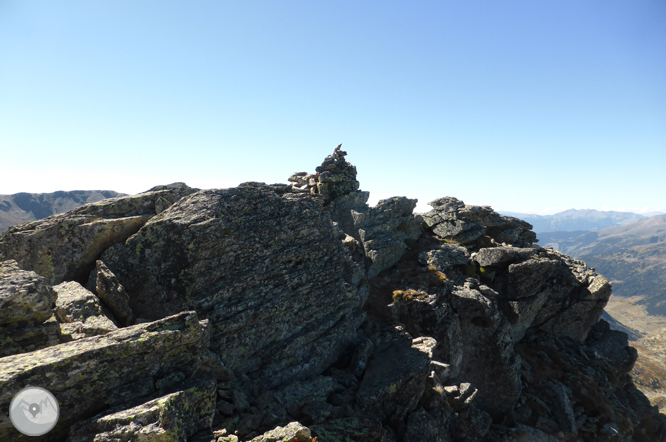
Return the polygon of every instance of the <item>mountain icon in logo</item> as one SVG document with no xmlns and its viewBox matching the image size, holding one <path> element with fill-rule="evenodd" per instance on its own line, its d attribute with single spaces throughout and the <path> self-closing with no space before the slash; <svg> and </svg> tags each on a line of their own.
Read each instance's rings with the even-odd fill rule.
<svg viewBox="0 0 666 442">
<path fill-rule="evenodd" d="M 59 417 L 59 407 L 56 398 L 46 389 L 39 387 L 27 387 L 15 395 L 10 404 L 10 419 L 15 428 L 22 433 L 29 436 L 39 436 L 44 434 L 51 430 L 57 422 Z"/>
</svg>

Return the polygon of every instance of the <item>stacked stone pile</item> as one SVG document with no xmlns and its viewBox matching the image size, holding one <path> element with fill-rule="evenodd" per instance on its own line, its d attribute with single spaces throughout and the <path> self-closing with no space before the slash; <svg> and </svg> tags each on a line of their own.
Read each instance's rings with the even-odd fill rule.
<svg viewBox="0 0 666 442">
<path fill-rule="evenodd" d="M 352 441 L 356 442 L 469 441 L 666 441 L 666 421 L 633 385 L 629 374 L 637 356 L 623 333 L 610 330 L 599 318 L 612 290 L 609 281 L 581 262 L 539 245 L 529 223 L 448 197 L 431 202 L 431 212 L 414 216 L 415 199 L 391 197 L 370 208 L 356 178 L 356 171 L 338 146 L 313 175 L 295 173 L 289 186 L 250 182 L 231 189 L 197 190 L 181 184 L 159 186 L 142 194 L 103 201 L 12 229 L 0 236 L 0 440 L 90 441 L 277 442 Z M 15 431 L 8 418 L 10 399 L 28 384 L 51 390 L 60 403 L 60 421 L 49 434 L 34 439 Z"/>
</svg>

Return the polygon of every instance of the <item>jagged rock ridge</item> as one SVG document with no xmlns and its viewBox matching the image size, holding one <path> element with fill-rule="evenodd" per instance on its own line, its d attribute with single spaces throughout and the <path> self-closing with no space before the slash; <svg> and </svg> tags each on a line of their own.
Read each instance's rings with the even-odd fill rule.
<svg viewBox="0 0 666 442">
<path fill-rule="evenodd" d="M 599 318 L 612 290 L 608 280 L 577 260 L 538 245 L 530 224 L 447 196 L 434 201 L 429 213 L 414 216 L 415 199 L 391 197 L 371 208 L 356 178 L 356 172 L 339 145 L 314 174 L 295 173 L 290 186 L 245 183 L 233 189 L 197 190 L 181 184 L 159 186 L 144 194 L 102 201 L 6 231 L 0 238 L 0 305 L 10 305 L 14 315 L 0 315 L 0 383 L 0 439 L 28 440 L 13 429 L 7 417 L 10 398 L 26 383 L 47 388 L 61 401 L 61 421 L 42 440 L 94 441 L 167 440 L 207 442 L 256 441 L 476 441 L 550 440 L 591 441 L 665 440 L 666 423 L 633 384 L 629 375 L 637 355 L 622 332 L 613 331 Z"/>
</svg>

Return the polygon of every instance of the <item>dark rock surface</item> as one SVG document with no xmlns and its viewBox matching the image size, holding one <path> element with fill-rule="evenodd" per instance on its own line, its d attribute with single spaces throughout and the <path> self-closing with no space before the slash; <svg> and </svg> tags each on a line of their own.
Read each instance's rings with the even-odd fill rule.
<svg viewBox="0 0 666 442">
<path fill-rule="evenodd" d="M 276 387 L 288 380 L 311 376 L 324 370 L 353 339 L 364 315 L 359 309 L 364 301 L 352 283 L 355 264 L 337 234 L 318 197 L 303 193 L 294 193 L 286 186 L 269 186 L 258 183 L 247 183 L 233 189 L 199 191 L 183 199 L 151 220 L 124 243 L 109 247 L 101 258 L 131 296 L 130 305 L 137 317 L 155 319 L 192 308 L 211 321 L 213 337 L 212 349 L 237 376 L 257 372 L 253 376 L 263 379 L 267 386 Z"/>
<path fill-rule="evenodd" d="M 247 183 L 231 189 L 197 191 L 184 185 L 159 186 L 146 193 L 92 204 L 25 226 L 14 227 L 0 237 L 0 258 L 9 260 L 0 269 L 0 440 L 28 440 L 13 429 L 7 417 L 11 398 L 27 384 L 48 388 L 60 402 L 61 418 L 52 432 L 35 440 L 56 441 L 309 442 L 346 441 L 363 442 L 666 441 L 666 420 L 634 386 L 629 375 L 637 356 L 624 335 L 599 319 L 612 289 L 608 280 L 581 262 L 539 245 L 529 223 L 448 197 L 431 202 L 432 212 L 414 216 L 415 199 L 391 197 L 370 208 L 356 178 L 356 170 L 338 147 L 313 174 L 294 173 L 291 186 Z"/>
<path fill-rule="evenodd" d="M 129 304 L 129 296 L 122 285 L 119 283 L 117 278 L 101 260 L 96 260 L 96 267 L 91 273 L 88 286 L 92 286 L 99 297 L 119 321 L 124 325 L 131 325 L 135 323 L 136 319 L 132 310 Z"/>
</svg>

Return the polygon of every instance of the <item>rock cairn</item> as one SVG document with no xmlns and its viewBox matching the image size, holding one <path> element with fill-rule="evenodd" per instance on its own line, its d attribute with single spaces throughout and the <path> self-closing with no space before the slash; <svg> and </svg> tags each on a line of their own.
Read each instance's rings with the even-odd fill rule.
<svg viewBox="0 0 666 442">
<path fill-rule="evenodd" d="M 356 178 L 357 173 L 356 168 L 345 160 L 346 152 L 341 150 L 341 144 L 334 149 L 333 154 L 327 156 L 321 165 L 317 167 L 315 174 L 309 174 L 305 172 L 298 172 L 293 174 L 288 180 L 293 183 L 292 188 L 297 191 L 307 191 L 313 194 L 317 194 L 322 195 L 326 204 L 341 196 L 357 191 L 360 185 Z"/>
</svg>

